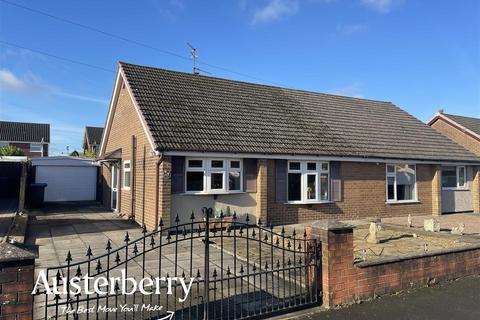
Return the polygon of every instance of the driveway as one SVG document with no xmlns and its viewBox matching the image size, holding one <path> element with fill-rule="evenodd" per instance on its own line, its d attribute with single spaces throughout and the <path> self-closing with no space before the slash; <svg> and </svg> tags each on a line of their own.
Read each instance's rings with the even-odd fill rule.
<svg viewBox="0 0 480 320">
<path fill-rule="evenodd" d="M 87 249 L 90 245 L 94 255 L 99 255 L 105 253 L 105 247 L 109 239 L 115 247 L 122 246 L 126 231 L 130 234 L 132 239 L 141 236 L 141 229 L 135 224 L 123 219 L 99 206 L 89 204 L 52 204 L 41 210 L 36 210 L 29 213 L 30 218 L 27 235 L 26 244 L 38 246 L 39 257 L 36 261 L 36 271 L 44 268 L 64 264 L 68 251 L 71 251 L 74 260 L 84 260 Z"/>
<path fill-rule="evenodd" d="M 50 267 L 65 266 L 67 254 L 70 250 L 74 263 L 87 260 L 87 251 L 90 246 L 92 252 L 90 273 L 86 263 L 81 264 L 81 274 L 95 274 L 97 262 L 101 261 L 103 273 L 108 262 L 111 267 L 116 263 L 114 253 L 108 258 L 99 256 L 106 253 L 107 241 L 111 242 L 112 251 L 123 246 L 127 231 L 131 242 L 143 236 L 141 228 L 136 224 L 121 218 L 97 205 L 87 204 L 60 205 L 47 206 L 44 210 L 31 212 L 26 244 L 37 246 L 39 256 L 35 263 L 36 274 Z M 199 239 L 190 240 L 190 236 L 179 235 L 172 235 L 170 241 L 165 235 L 160 239 L 157 234 L 154 238 L 156 245 L 161 240 L 167 246 L 162 246 L 162 251 L 155 249 L 144 255 L 135 255 L 133 246 L 129 245 L 128 253 L 124 248 L 119 251 L 120 265 L 109 272 L 109 277 L 120 277 L 120 271 L 127 269 L 121 263 L 128 260 L 128 276 L 138 279 L 146 277 L 166 277 L 170 276 L 197 277 L 197 271 L 203 272 L 205 244 Z M 223 279 L 216 282 L 217 288 L 210 293 L 215 300 L 233 297 L 237 294 L 237 288 L 255 291 L 261 290 L 263 296 L 284 295 L 284 280 L 275 275 L 275 293 L 271 284 L 267 286 L 263 280 L 263 288 L 257 287 L 262 285 L 258 277 L 246 277 L 239 278 L 241 264 L 246 268 L 245 261 L 238 260 L 235 254 L 222 250 L 212 243 L 210 247 L 210 279 L 214 279 L 213 272 L 217 272 L 217 277 Z M 184 307 L 176 305 L 176 297 L 182 293 L 180 284 L 174 288 L 174 297 L 163 295 L 156 296 L 157 301 L 146 301 L 150 303 L 166 306 L 166 310 L 179 310 Z M 34 315 L 37 320 L 45 317 L 45 295 L 35 297 L 35 308 Z M 195 291 L 188 299 L 203 299 L 203 284 L 194 284 Z M 253 302 L 238 301 L 234 300 L 229 301 L 246 309 L 254 307 L 255 300 L 249 300 L 253 297 L 241 297 Z M 132 304 L 146 299 L 140 295 L 134 295 L 123 302 Z M 72 268 L 62 267 L 59 271 L 65 277 L 68 273 L 72 277 L 77 267 Z M 147 237 L 145 245 L 147 251 L 150 247 L 151 237 Z M 137 242 L 139 253 L 143 250 L 143 241 Z M 57 272 L 56 268 L 47 275 L 52 278 Z M 47 313 L 52 316 L 55 308 L 51 307 Z M 53 297 L 49 296 L 49 303 L 54 304 Z M 112 297 L 110 304 L 117 304 Z M 229 268 L 231 276 L 227 276 Z M 99 305 L 106 303 L 104 299 Z M 144 318 L 140 315 L 135 318 Z M 67 298 L 62 296 L 61 300 Z M 235 272 L 234 264 L 237 268 Z"/>
</svg>

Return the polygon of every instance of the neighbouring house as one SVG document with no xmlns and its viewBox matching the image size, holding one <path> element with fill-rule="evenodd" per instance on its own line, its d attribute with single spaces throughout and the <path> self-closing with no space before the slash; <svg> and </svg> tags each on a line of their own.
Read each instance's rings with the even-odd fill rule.
<svg viewBox="0 0 480 320">
<path fill-rule="evenodd" d="M 101 127 L 94 127 L 86 126 L 85 129 L 84 137 L 83 142 L 83 146 L 84 152 L 88 151 L 93 152 L 97 155 L 101 144 L 101 141 L 103 133 L 103 128 Z"/>
<path fill-rule="evenodd" d="M 431 120 L 427 124 L 442 134 L 470 151 L 480 157 L 480 119 L 478 118 L 447 114 L 442 111 L 444 110 L 439 110 Z M 470 196 L 470 191 L 472 187 L 468 176 L 472 174 L 462 166 L 442 166 L 442 207 L 444 212 L 449 212 L 468 211 L 471 209 Z"/>
<path fill-rule="evenodd" d="M 24 152 L 24 155 L 30 158 L 37 157 L 48 157 L 50 138 L 50 124 L 32 123 L 16 122 L 0 121 L 0 147 L 9 145 L 14 146 L 20 149 Z"/>
<path fill-rule="evenodd" d="M 480 212 L 480 158 L 439 133 L 390 102 L 353 98 L 235 81 L 130 64 L 120 62 L 100 149 L 103 181 L 103 203 L 115 211 L 153 229 L 162 221 L 167 225 L 175 223 L 177 215 L 181 223 L 188 223 L 192 212 L 200 220 L 202 207 L 211 207 L 216 212 L 247 214 L 268 224 L 298 223 L 321 219 L 346 219 L 423 214 L 442 215 L 442 200 L 441 171 L 443 166 L 454 166 L 464 173 L 457 179 L 463 179 L 468 199 L 468 211 Z M 463 207 L 452 211 L 465 211 Z"/>
<path fill-rule="evenodd" d="M 432 119 L 428 121 L 428 125 L 457 143 L 463 146 L 480 157 L 480 118 L 468 117 L 443 113 L 443 110 L 439 110 Z"/>
</svg>

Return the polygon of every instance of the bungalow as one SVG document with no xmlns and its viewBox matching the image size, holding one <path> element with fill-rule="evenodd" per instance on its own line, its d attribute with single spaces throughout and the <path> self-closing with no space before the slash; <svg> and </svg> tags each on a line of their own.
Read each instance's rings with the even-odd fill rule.
<svg viewBox="0 0 480 320">
<path fill-rule="evenodd" d="M 93 152 L 96 154 L 98 154 L 101 143 L 101 141 L 103 133 L 103 128 L 101 127 L 94 127 L 86 126 L 85 129 L 83 142 L 83 146 L 84 152 L 88 151 Z"/>
<path fill-rule="evenodd" d="M 443 110 L 440 110 L 427 124 L 439 132 L 478 156 L 480 156 L 480 119 L 476 118 L 454 115 L 444 113 Z M 467 176 L 472 173 L 460 166 L 442 166 L 442 207 L 444 212 L 472 211 L 472 206 L 471 199 L 469 194 L 472 187 L 468 179 L 462 178 L 466 174 Z"/>
<path fill-rule="evenodd" d="M 464 178 L 474 192 L 469 193 L 472 211 L 480 212 L 480 158 L 437 132 L 390 102 L 378 101 L 289 89 L 184 73 L 120 62 L 102 140 L 100 155 L 104 185 L 103 202 L 107 206 L 153 230 L 161 220 L 167 225 L 173 223 L 178 215 L 181 222 L 188 222 L 192 211 L 201 219 L 201 207 L 211 207 L 216 212 L 249 214 L 269 224 L 296 223 L 328 218 L 347 219 L 376 216 L 381 217 L 414 214 L 442 214 L 441 166 L 446 165 L 464 168 Z"/>
<path fill-rule="evenodd" d="M 30 158 L 35 157 L 44 157 L 48 156 L 48 148 L 50 141 L 50 125 L 48 124 L 32 123 L 0 121 L 0 147 L 7 146 L 14 146 L 22 150 L 25 156 Z"/>
</svg>

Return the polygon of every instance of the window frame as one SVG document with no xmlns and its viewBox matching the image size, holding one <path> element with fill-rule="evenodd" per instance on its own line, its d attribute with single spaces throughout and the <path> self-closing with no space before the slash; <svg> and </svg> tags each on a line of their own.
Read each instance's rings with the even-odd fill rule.
<svg viewBox="0 0 480 320">
<path fill-rule="evenodd" d="M 122 163 L 122 189 L 125 190 L 130 190 L 131 188 L 131 180 L 132 176 L 131 171 L 131 160 L 124 160 Z M 129 183 L 128 187 L 125 183 L 126 181 L 126 174 L 129 173 Z M 126 166 L 128 163 L 129 167 L 127 169 Z"/>
<path fill-rule="evenodd" d="M 385 195 L 387 204 L 404 203 L 414 203 L 418 201 L 417 174 L 417 169 L 416 164 L 408 163 L 386 163 L 385 168 L 385 174 L 386 172 L 385 181 Z M 404 165 L 412 166 L 414 169 L 414 199 L 406 200 L 397 200 L 397 166 Z M 388 199 L 388 178 L 394 178 L 394 199 Z M 394 172 L 388 172 L 389 166 L 394 166 Z"/>
<path fill-rule="evenodd" d="M 287 203 L 292 204 L 304 204 L 327 203 L 331 202 L 330 185 L 331 178 L 330 171 L 330 161 L 304 160 L 289 160 L 287 163 L 287 173 L 286 177 L 287 187 Z M 301 173 L 300 184 L 300 200 L 288 200 L 289 190 L 288 191 L 289 184 L 288 179 L 290 173 Z M 315 199 L 308 199 L 308 175 L 315 175 Z M 327 200 L 321 200 L 321 178 L 322 174 L 327 174 Z M 291 163 L 300 163 L 300 169 L 291 169 L 290 166 Z M 316 170 L 308 170 L 308 163 L 316 163 Z M 323 164 L 327 164 L 327 170 L 323 169 Z"/>
<path fill-rule="evenodd" d="M 210 158 L 186 157 L 186 162 L 184 174 L 184 182 L 185 186 L 184 191 L 185 194 L 196 195 L 223 194 L 228 194 L 243 193 L 243 159 L 235 158 Z M 188 172 L 203 172 L 203 187 L 202 191 L 191 191 L 187 190 L 187 176 Z M 240 176 L 240 186 L 239 190 L 229 190 L 229 177 L 231 172 L 238 172 Z M 222 188 L 216 189 L 211 189 L 212 174 L 222 174 Z M 190 167 L 188 163 L 192 160 L 198 160 L 202 161 L 202 167 Z M 212 161 L 223 161 L 223 167 L 212 167 Z M 231 168 L 231 161 L 239 161 L 239 168 Z"/>
<path fill-rule="evenodd" d="M 41 143 L 30 143 L 30 144 L 29 148 L 30 152 L 36 152 L 41 153 L 43 150 L 43 144 Z M 33 151 L 32 146 L 36 146 L 38 147 L 39 145 L 39 150 L 34 150 Z"/>
<path fill-rule="evenodd" d="M 456 186 L 454 187 L 443 187 L 443 180 L 442 183 L 442 190 L 468 190 L 467 173 L 467 168 L 465 165 L 461 165 L 457 166 L 453 165 L 454 166 L 443 166 L 446 167 L 455 167 L 456 177 Z M 463 167 L 463 175 L 464 183 L 463 185 L 459 185 L 460 171 Z M 443 167 L 441 170 L 442 174 L 442 179 L 443 177 Z"/>
</svg>

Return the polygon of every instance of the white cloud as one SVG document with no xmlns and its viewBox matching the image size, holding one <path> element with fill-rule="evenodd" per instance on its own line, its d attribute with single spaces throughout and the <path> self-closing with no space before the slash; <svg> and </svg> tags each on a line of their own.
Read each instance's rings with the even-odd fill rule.
<svg viewBox="0 0 480 320">
<path fill-rule="evenodd" d="M 297 0 L 269 0 L 268 4 L 264 7 L 256 9 L 252 20 L 252 24 L 257 24 L 268 23 L 276 21 L 284 17 L 296 14 L 299 10 L 299 4 Z"/>
<path fill-rule="evenodd" d="M 340 32 L 346 35 L 350 35 L 367 32 L 368 28 L 366 25 L 362 24 L 348 24 L 346 25 L 342 25 L 339 29 Z"/>
<path fill-rule="evenodd" d="M 10 71 L 6 69 L 0 69 L 0 88 L 3 88 L 10 91 L 16 91 L 23 92 L 27 91 L 31 89 L 29 85 L 23 80 L 19 78 L 14 74 Z"/>
<path fill-rule="evenodd" d="M 362 4 L 367 7 L 371 9 L 380 13 L 388 13 L 392 10 L 394 6 L 398 5 L 403 0 L 361 0 Z"/>
<path fill-rule="evenodd" d="M 167 1 L 163 0 L 150 0 L 150 2 L 155 9 L 161 17 L 171 22 L 175 21 L 177 19 L 177 15 L 187 7 L 183 0 L 171 0 Z"/>
<path fill-rule="evenodd" d="M 29 72 L 25 75 L 21 77 L 6 69 L 0 69 L 0 91 L 8 91 L 13 92 L 43 94 L 51 95 L 90 102 L 105 104 L 108 104 L 107 100 L 99 98 L 69 93 L 62 90 L 45 82 L 31 72 Z"/>
<path fill-rule="evenodd" d="M 361 85 L 357 83 L 353 83 L 344 87 L 339 88 L 329 91 L 332 94 L 343 96 L 346 96 L 358 98 L 364 98 L 364 96 L 361 91 Z"/>
</svg>

